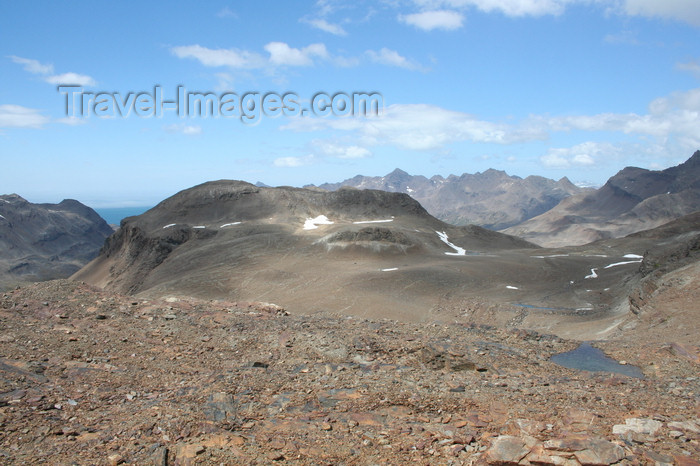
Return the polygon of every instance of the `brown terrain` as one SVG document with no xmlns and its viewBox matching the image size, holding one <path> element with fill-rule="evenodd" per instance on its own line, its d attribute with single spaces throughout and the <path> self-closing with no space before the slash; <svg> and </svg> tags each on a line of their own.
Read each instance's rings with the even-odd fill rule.
<svg viewBox="0 0 700 466">
<path fill-rule="evenodd" d="M 407 194 L 345 188 L 332 192 L 317 189 L 265 188 L 238 181 L 215 181 L 182 191 L 142 215 L 124 220 L 94 260 L 69 279 L 19 287 L 0 296 L 0 464 L 201 465 L 237 464 L 364 465 L 393 464 L 698 465 L 700 455 L 700 211 L 651 229 L 583 245 L 546 249 L 508 235 L 473 226 L 451 226 L 435 218 Z M 600 362 L 595 347 L 610 358 Z"/>
<path fill-rule="evenodd" d="M 187 299 L 140 299 L 101 291 L 79 282 L 58 281 L 36 284 L 2 296 L 0 352 L 0 456 L 3 464 L 133 464 L 164 465 L 221 464 L 449 464 L 663 464 L 696 465 L 700 454 L 700 390 L 697 319 L 687 314 L 687 304 L 698 303 L 698 264 L 681 286 L 658 288 L 638 311 L 639 325 L 625 337 L 594 343 L 612 357 L 641 369 L 644 378 L 563 368 L 548 360 L 552 355 L 575 348 L 578 342 L 525 330 L 472 325 L 467 321 L 412 323 L 344 317 L 294 316 L 271 304 Z M 665 339 L 685 324 L 689 334 L 679 340 Z"/>
<path fill-rule="evenodd" d="M 238 181 L 218 181 L 200 185 L 178 193 L 142 215 L 124 220 L 119 230 L 107 240 L 99 256 L 73 277 L 108 290 L 144 298 L 187 297 L 233 301 L 271 301 L 296 314 L 337 313 L 367 318 L 388 318 L 412 322 L 443 321 L 466 318 L 473 322 L 502 326 L 511 325 L 577 338 L 602 339 L 629 315 L 628 297 L 641 279 L 640 267 L 646 253 L 665 256 L 683 245 L 693 252 L 700 230 L 697 214 L 655 234 L 603 241 L 576 247 L 544 249 L 514 237 L 473 226 L 457 227 L 438 221 L 406 194 L 367 190 L 343 189 L 333 192 L 293 188 L 264 188 Z M 304 223 L 321 215 L 334 223 L 304 229 Z"/>
</svg>

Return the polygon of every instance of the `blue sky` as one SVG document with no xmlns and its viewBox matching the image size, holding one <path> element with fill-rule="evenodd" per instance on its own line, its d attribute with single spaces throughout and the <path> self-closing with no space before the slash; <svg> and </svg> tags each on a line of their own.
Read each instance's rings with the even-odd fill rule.
<svg viewBox="0 0 700 466">
<path fill-rule="evenodd" d="M 700 146 L 700 2 L 694 0 L 390 0 L 373 2 L 320 0 L 287 2 L 235 1 L 187 2 L 0 2 L 0 193 L 17 193 L 34 202 L 55 202 L 72 197 L 94 207 L 151 205 L 180 190 L 208 180 L 233 179 L 296 186 L 341 180 L 358 174 L 382 176 L 398 166 L 412 174 L 439 175 L 470 173 L 496 168 L 517 176 L 539 175 L 600 184 L 628 164 L 657 170 L 683 162 Z M 66 95 L 56 88 L 62 84 L 77 85 L 85 93 L 125 96 L 161 89 L 165 99 L 174 99 L 179 85 L 188 91 L 243 94 L 294 93 L 302 107 L 317 93 L 380 92 L 384 100 L 381 116 L 261 116 L 253 125 L 227 116 L 180 116 L 166 109 L 161 116 L 66 115 Z"/>
</svg>

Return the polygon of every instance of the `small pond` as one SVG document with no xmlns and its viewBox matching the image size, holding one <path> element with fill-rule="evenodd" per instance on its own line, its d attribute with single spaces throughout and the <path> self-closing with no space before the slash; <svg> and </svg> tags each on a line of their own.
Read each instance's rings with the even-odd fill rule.
<svg viewBox="0 0 700 466">
<path fill-rule="evenodd" d="M 617 361 L 607 356 L 600 350 L 592 346 L 588 343 L 582 343 L 579 347 L 571 351 L 554 355 L 551 357 L 551 361 L 561 366 L 573 369 L 616 373 L 635 378 L 645 378 L 642 372 L 637 366 L 619 364 Z"/>
</svg>

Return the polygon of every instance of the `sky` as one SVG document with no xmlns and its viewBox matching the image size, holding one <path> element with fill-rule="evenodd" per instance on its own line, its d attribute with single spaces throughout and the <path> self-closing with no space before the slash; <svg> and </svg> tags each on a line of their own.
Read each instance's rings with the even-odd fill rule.
<svg viewBox="0 0 700 466">
<path fill-rule="evenodd" d="M 626 165 L 658 170 L 682 163 L 700 148 L 700 1 L 694 0 L 378 0 L 152 2 L 20 1 L 0 0 L 0 194 L 16 193 L 33 202 L 56 202 L 69 197 L 94 207 L 150 206 L 181 190 L 210 180 L 231 179 L 295 186 L 340 181 L 356 175 L 382 176 L 399 167 L 411 174 L 428 176 L 483 172 L 491 167 L 521 177 L 535 175 L 600 185 Z M 362 109 L 357 103 L 370 95 L 377 105 Z"/>
</svg>

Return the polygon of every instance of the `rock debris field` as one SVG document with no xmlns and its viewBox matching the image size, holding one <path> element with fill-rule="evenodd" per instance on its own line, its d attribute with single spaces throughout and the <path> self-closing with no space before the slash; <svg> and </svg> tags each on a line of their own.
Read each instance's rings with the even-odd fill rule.
<svg viewBox="0 0 700 466">
<path fill-rule="evenodd" d="M 645 378 L 567 369 L 550 362 L 550 356 L 576 348 L 580 343 L 518 329 L 499 329 L 462 323 L 411 323 L 343 317 L 290 315 L 275 304 L 178 299 L 144 300 L 101 291 L 79 282 L 51 281 L 4 293 L 0 305 L 0 464 L 170 465 L 267 464 L 329 465 L 482 464 L 549 464 L 553 465 L 662 464 L 697 465 L 700 454 L 700 388 L 698 348 L 687 344 L 641 340 L 629 342 L 600 341 L 593 344 L 612 358 L 640 367 Z"/>
</svg>

